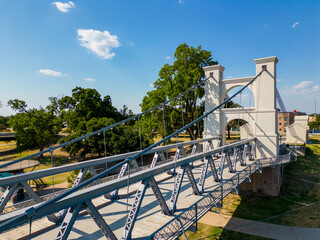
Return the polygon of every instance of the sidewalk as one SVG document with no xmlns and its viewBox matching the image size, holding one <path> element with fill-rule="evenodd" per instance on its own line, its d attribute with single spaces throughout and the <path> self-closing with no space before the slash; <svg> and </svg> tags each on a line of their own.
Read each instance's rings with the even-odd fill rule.
<svg viewBox="0 0 320 240">
<path fill-rule="evenodd" d="M 257 223 L 256 221 L 248 220 L 230 216 L 220 214 L 212 212 L 209 212 L 201 218 L 198 222 L 205 224 L 230 230 L 247 234 L 268 238 L 282 240 L 320 240 L 320 228 L 305 228 L 288 226 L 278 225 L 267 223 L 261 222 Z M 243 227 L 236 227 L 241 226 Z"/>
</svg>

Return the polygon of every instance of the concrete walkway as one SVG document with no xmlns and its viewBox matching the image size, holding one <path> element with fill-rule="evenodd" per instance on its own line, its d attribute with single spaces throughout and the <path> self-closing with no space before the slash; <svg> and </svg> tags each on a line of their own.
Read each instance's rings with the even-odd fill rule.
<svg viewBox="0 0 320 240">
<path fill-rule="evenodd" d="M 306 228 L 278 225 L 267 223 L 261 222 L 257 223 L 256 221 L 248 220 L 230 216 L 219 214 L 213 212 L 209 212 L 198 221 L 201 223 L 230 230 L 247 234 L 268 238 L 272 239 L 285 240 L 320 240 L 320 228 Z"/>
</svg>

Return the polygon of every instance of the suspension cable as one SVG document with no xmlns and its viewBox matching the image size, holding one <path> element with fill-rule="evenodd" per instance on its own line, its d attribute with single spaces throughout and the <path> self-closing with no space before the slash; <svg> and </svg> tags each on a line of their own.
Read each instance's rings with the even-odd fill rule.
<svg viewBox="0 0 320 240">
<path fill-rule="evenodd" d="M 257 127 L 258 110 L 259 101 L 260 85 L 260 81 L 258 82 L 257 91 L 257 95 L 256 93 L 257 97 L 257 102 L 255 104 L 256 108 L 255 111 L 256 109 L 255 124 L 254 137 L 256 137 Z"/>
<path fill-rule="evenodd" d="M 238 122 L 238 126 L 237 126 L 239 134 L 239 141 L 241 139 L 240 126 L 240 115 L 242 106 L 241 105 L 242 96 L 242 92 L 241 90 L 239 97 L 240 95 L 240 102 L 239 111 Z"/>
<path fill-rule="evenodd" d="M 195 99 L 195 106 L 196 116 L 196 120 L 198 118 L 198 114 L 197 101 L 196 90 L 194 91 Z M 197 124 L 197 132 L 196 139 L 198 134 L 199 139 L 200 137 L 200 122 L 195 123 Z"/>
<path fill-rule="evenodd" d="M 181 111 L 182 125 L 184 128 L 184 117 L 182 103 L 182 96 L 180 100 L 180 106 L 181 104 L 180 108 L 181 106 Z M 184 142 L 185 140 L 185 134 L 182 136 L 184 136 L 183 139 Z"/>
<path fill-rule="evenodd" d="M 139 135 L 140 146 L 140 150 L 143 150 L 142 143 L 141 135 L 140 120 L 140 116 L 138 116 L 138 121 Z M 141 160 L 142 166 L 143 168 L 143 155 L 141 155 Z"/>
<path fill-rule="evenodd" d="M 169 139 L 178 134 L 182 131 L 198 122 L 207 117 L 215 111 L 221 108 L 226 103 L 230 101 L 242 91 L 255 81 L 265 70 L 263 70 L 257 75 L 249 82 L 227 100 L 226 100 L 216 107 L 207 112 L 203 115 L 197 119 L 188 124 L 184 127 L 171 134 L 165 138 L 157 142 L 146 148 L 142 151 L 128 158 L 98 174 L 85 181 L 80 183 L 72 188 L 71 188 L 51 199 L 36 206 L 33 206 L 27 209 L 26 212 L 16 217 L 14 217 L 9 220 L 0 227 L 0 230 L 5 227 L 11 225 L 11 223 L 25 219 L 31 216 L 30 214 L 34 215 L 38 211 L 42 209 L 47 207 L 47 206 L 60 200 L 84 187 L 108 174 L 109 173 L 117 169 L 126 163 L 130 163 L 134 159 L 146 153 L 155 147 L 158 146 Z"/>
<path fill-rule="evenodd" d="M 53 151 L 54 150 L 50 149 L 51 164 L 51 168 L 53 168 Z M 54 185 L 54 175 L 52 175 L 52 186 L 53 194 L 55 192 Z"/>
<path fill-rule="evenodd" d="M 106 135 L 105 137 L 106 133 L 106 130 L 103 131 L 104 145 L 104 155 L 106 158 Z"/>
<path fill-rule="evenodd" d="M 164 138 L 166 138 L 166 128 L 165 113 L 165 104 L 162 109 L 163 111 L 162 110 L 163 122 L 163 126 L 164 134 Z M 168 150 L 166 150 L 166 159 L 168 159 Z M 164 145 L 166 145 L 166 142 L 164 142 Z"/>
</svg>

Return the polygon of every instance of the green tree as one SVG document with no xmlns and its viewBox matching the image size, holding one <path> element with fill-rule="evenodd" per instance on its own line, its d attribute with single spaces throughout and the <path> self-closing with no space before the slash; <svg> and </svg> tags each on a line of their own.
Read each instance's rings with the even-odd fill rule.
<svg viewBox="0 0 320 240">
<path fill-rule="evenodd" d="M 203 50 L 201 46 L 195 48 L 184 43 L 178 46 L 174 54 L 174 61 L 172 65 L 166 64 L 162 67 L 159 73 L 159 78 L 155 81 L 153 85 L 155 89 L 146 93 L 148 94 L 143 98 L 141 106 L 143 112 L 144 111 L 174 97 L 190 88 L 194 85 L 199 83 L 203 79 L 204 75 L 203 67 L 217 64 L 217 62 L 212 60 L 212 56 L 210 51 Z M 180 99 L 173 101 L 161 110 L 145 116 L 143 125 L 147 126 L 148 131 L 154 129 L 156 132 L 164 134 L 164 127 L 162 121 L 164 115 L 166 124 L 165 128 L 168 135 L 176 129 L 181 128 L 183 124 L 187 124 L 195 120 L 198 112 L 199 116 L 203 113 L 204 107 L 203 103 L 197 104 L 197 101 L 204 96 L 204 87 L 201 86 L 196 89 L 189 92 Z M 192 126 L 187 129 L 191 139 L 196 139 L 202 130 L 201 127 L 199 130 L 196 126 Z"/>
<path fill-rule="evenodd" d="M 85 157 L 87 154 L 96 155 L 100 157 L 104 155 L 105 149 L 107 155 L 111 155 L 118 154 L 126 152 L 135 151 L 140 149 L 140 138 L 138 129 L 132 126 L 128 125 L 120 125 L 110 130 L 105 131 L 105 142 L 103 133 L 97 134 L 82 140 L 68 145 L 63 148 L 66 152 L 73 156 L 79 153 L 81 157 Z M 109 118 L 93 118 L 88 121 L 84 121 L 80 122 L 78 127 L 76 131 L 72 134 L 65 137 L 66 138 L 61 139 L 61 143 L 66 142 L 90 133 L 98 130 L 104 127 L 109 126 L 117 122 L 113 119 Z M 146 135 L 142 134 L 141 137 L 142 143 L 142 147 L 144 148 L 150 145 L 153 141 Z"/>
<path fill-rule="evenodd" d="M 7 117 L 0 116 L 0 131 L 2 131 L 8 128 L 9 127 L 8 122 L 9 118 Z M 3 106 L 0 100 L 0 108 Z"/>
<path fill-rule="evenodd" d="M 236 119 L 234 120 L 233 120 L 227 124 L 226 129 L 228 133 L 228 139 L 232 138 L 231 137 L 230 135 L 232 127 L 238 128 L 246 123 L 247 122 L 241 119 Z M 230 101 L 225 104 L 224 108 L 237 108 L 241 107 L 241 105 L 232 101 L 231 99 Z"/>
<path fill-rule="evenodd" d="M 309 128 L 311 129 L 320 130 L 320 114 L 318 114 L 317 113 L 315 122 L 309 122 Z"/>
<path fill-rule="evenodd" d="M 32 148 L 38 147 L 41 152 L 44 148 L 47 143 L 55 143 L 58 137 L 58 133 L 61 129 L 61 123 L 57 119 L 57 117 L 50 112 L 42 108 L 38 109 L 32 108 L 34 109 L 27 110 L 24 108 L 28 105 L 24 104 L 20 105 L 23 101 L 15 99 L 16 100 L 11 100 L 7 103 L 20 103 L 17 105 L 11 105 L 12 109 L 19 111 L 18 113 L 10 117 L 9 123 L 10 125 L 16 133 L 17 147 L 18 151 L 26 150 Z M 23 109 L 20 107 L 22 105 Z"/>
<path fill-rule="evenodd" d="M 7 130 L 5 129 L 9 128 L 9 123 L 8 125 L 9 117 L 6 117 L 0 116 L 0 131 Z"/>
<path fill-rule="evenodd" d="M 59 100 L 59 109 L 65 111 L 65 118 L 72 133 L 61 140 L 61 142 L 66 142 L 77 138 L 111 125 L 119 121 L 127 118 L 133 116 L 132 110 L 131 112 L 125 104 L 119 112 L 112 104 L 110 96 L 107 96 L 102 99 L 100 94 L 94 89 L 85 89 L 78 87 L 72 90 L 72 96 L 66 96 Z M 138 128 L 135 124 L 135 119 L 125 125 L 117 126 L 111 130 L 107 130 L 105 134 L 106 144 L 106 153 L 109 155 L 118 154 L 130 151 L 134 151 L 140 149 L 140 135 L 143 147 L 149 146 L 153 140 L 144 133 L 139 134 Z M 105 153 L 104 144 L 104 137 L 102 132 L 101 134 L 92 136 L 83 140 L 67 145 L 63 149 L 71 155 L 81 154 L 80 156 L 84 157 L 88 154 L 101 156 Z"/>
<path fill-rule="evenodd" d="M 241 119 L 235 119 L 233 120 L 227 124 L 226 129 L 228 133 L 228 138 L 229 140 L 231 136 L 230 135 L 231 130 L 234 126 L 234 128 L 238 128 L 243 125 L 247 123 L 247 122 Z"/>
<path fill-rule="evenodd" d="M 8 107 L 9 105 L 12 109 L 21 113 L 22 112 L 26 112 L 27 105 L 23 100 L 13 99 L 14 100 L 9 100 L 8 103 Z"/>
<path fill-rule="evenodd" d="M 123 117 L 112 104 L 110 96 L 105 96 L 102 100 L 100 94 L 94 89 L 77 87 L 72 90 L 72 96 L 65 96 L 59 100 L 59 107 L 61 111 L 65 110 L 65 117 L 69 128 L 73 131 L 77 130 L 79 123 L 83 121 L 87 121 L 93 118 L 104 118 L 102 117 L 112 118 L 117 121 L 123 120 Z"/>
</svg>

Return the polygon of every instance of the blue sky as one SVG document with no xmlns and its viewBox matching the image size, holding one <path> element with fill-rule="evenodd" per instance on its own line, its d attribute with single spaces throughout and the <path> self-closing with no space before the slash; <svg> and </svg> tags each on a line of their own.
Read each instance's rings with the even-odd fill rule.
<svg viewBox="0 0 320 240">
<path fill-rule="evenodd" d="M 226 68 L 224 78 L 251 76 L 255 75 L 255 67 L 253 59 L 271 56 L 277 56 L 279 60 L 278 66 L 278 88 L 288 111 L 295 109 L 309 113 L 314 112 L 314 100 L 320 105 L 320 46 L 320 1 L 303 0 L 299 1 L 233 1 L 167 0 L 103 1 L 99 0 L 77 1 L 15 0 L 0 0 L 0 100 L 4 106 L 0 110 L 0 115 L 9 115 L 14 113 L 5 105 L 8 100 L 17 98 L 26 101 L 29 107 L 45 107 L 48 103 L 48 97 L 71 95 L 71 90 L 77 86 L 97 89 L 102 96 L 110 95 L 115 106 L 119 109 L 125 104 L 136 113 L 140 112 L 139 105 L 146 92 L 152 90 L 151 84 L 157 79 L 159 71 L 164 64 L 172 62 L 175 49 L 180 43 L 186 43 L 192 46 L 202 45 L 203 49 L 212 51 L 213 58 Z"/>
</svg>

